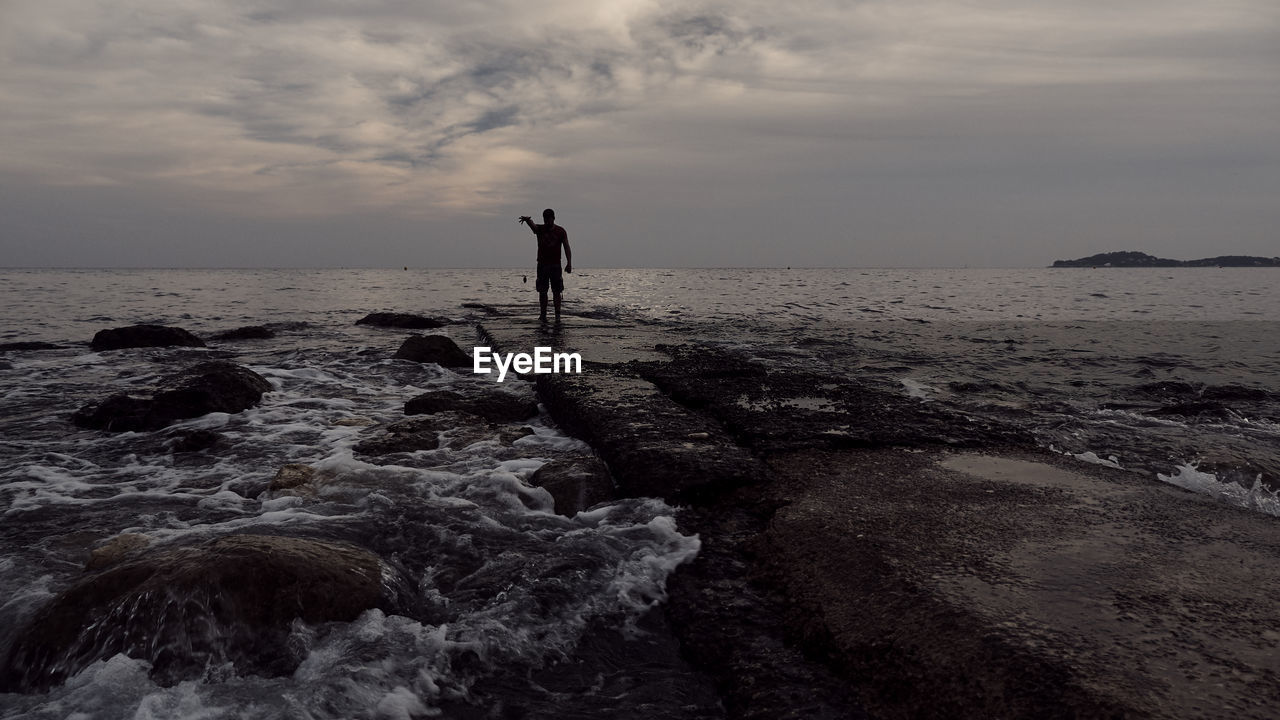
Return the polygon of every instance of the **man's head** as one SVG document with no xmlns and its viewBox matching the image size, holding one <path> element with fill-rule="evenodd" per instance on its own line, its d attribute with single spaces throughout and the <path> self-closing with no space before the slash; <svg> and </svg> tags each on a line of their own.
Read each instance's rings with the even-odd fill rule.
<svg viewBox="0 0 1280 720">
<path fill-rule="evenodd" d="M 543 211 L 542 215 L 545 223 L 549 223 L 553 222 L 555 218 L 555 213 L 553 209 L 548 208 Z"/>
</svg>

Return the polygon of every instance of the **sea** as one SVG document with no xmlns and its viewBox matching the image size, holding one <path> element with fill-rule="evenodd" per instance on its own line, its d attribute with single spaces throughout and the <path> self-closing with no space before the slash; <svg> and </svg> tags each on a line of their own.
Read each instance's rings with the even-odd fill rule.
<svg viewBox="0 0 1280 720">
<path fill-rule="evenodd" d="M 441 331 L 469 350 L 487 313 L 536 313 L 536 294 L 526 269 L 0 270 L 0 343 L 47 342 L 53 348 L 0 351 L 0 659 L 20 626 L 83 573 L 89 550 L 124 532 L 145 536 L 154 547 L 189 544 L 240 532 L 357 543 L 403 571 L 436 610 L 413 618 L 371 609 L 352 622 L 292 628 L 302 661 L 290 676 L 264 677 L 223 666 L 171 685 L 152 680 L 146 661 L 120 655 L 93 663 L 51 690 L 0 694 L 0 718 L 711 718 L 723 716 L 709 682 L 683 665 L 658 617 L 669 573 L 698 555 L 700 539 L 680 526 L 678 509 L 655 498 L 626 499 L 564 518 L 551 512 L 550 497 L 528 480 L 548 460 L 592 451 L 541 412 L 516 441 L 443 439 L 440 446 L 375 463 L 352 448 L 377 427 L 402 418 L 404 401 L 424 391 L 496 383 L 495 378 L 390 358 L 408 332 L 355 324 L 368 312 L 411 312 L 455 320 Z M 565 322 L 609 320 L 669 333 L 673 343 L 716 346 L 779 370 L 804 367 L 1023 427 L 1049 452 L 1126 470 L 1256 512 L 1280 516 L 1280 276 L 1273 269 L 581 269 L 566 278 Z M 68 419 L 76 409 L 112 393 L 141 390 L 167 373 L 206 358 L 227 358 L 262 374 L 273 386 L 257 408 L 185 420 L 175 430 L 210 430 L 222 438 L 212 450 L 177 452 L 173 431 L 110 433 L 77 428 Z M 271 339 L 208 343 L 208 348 L 155 348 L 92 352 L 88 342 L 98 330 L 141 323 L 173 324 L 203 337 L 250 324 L 273 330 Z M 336 479 L 311 496 L 262 492 L 266 483 L 287 463 L 305 463 Z M 501 390 L 534 399 L 531 386 L 508 379 Z"/>
</svg>

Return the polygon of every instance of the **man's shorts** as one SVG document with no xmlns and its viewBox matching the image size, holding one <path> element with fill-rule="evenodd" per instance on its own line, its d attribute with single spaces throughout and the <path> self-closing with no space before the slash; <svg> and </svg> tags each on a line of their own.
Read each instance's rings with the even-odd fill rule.
<svg viewBox="0 0 1280 720">
<path fill-rule="evenodd" d="M 564 287 L 563 283 L 562 270 L 560 264 L 558 263 L 537 263 L 537 270 L 536 282 L 535 286 L 538 293 L 546 293 L 549 285 L 552 291 L 556 294 L 562 293 Z"/>
</svg>

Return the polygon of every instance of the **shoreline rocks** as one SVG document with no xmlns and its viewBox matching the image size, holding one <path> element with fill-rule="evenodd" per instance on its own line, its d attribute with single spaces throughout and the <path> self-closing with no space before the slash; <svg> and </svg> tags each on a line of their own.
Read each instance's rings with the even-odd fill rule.
<svg viewBox="0 0 1280 720">
<path fill-rule="evenodd" d="M 465 395 L 451 391 L 438 390 L 425 392 L 407 401 L 404 410 L 405 415 L 427 415 L 450 411 L 462 412 L 477 416 L 489 422 L 498 424 L 519 422 L 534 417 L 538 414 L 537 402 L 504 392 L 492 392 L 474 395 Z"/>
<path fill-rule="evenodd" d="M 87 576 L 57 594 L 18 632 L 0 671 L 0 688 L 6 691 L 28 691 L 56 685 L 92 662 L 123 653 L 152 663 L 152 677 L 165 686 L 200 675 L 206 668 L 230 661 L 236 664 L 237 672 L 279 676 L 292 672 L 303 659 L 300 650 L 287 643 L 294 618 L 313 624 L 329 621 L 350 621 L 371 607 L 396 612 L 409 594 L 403 577 L 388 584 L 384 579 L 399 577 L 375 555 L 355 546 L 313 539 L 257 535 L 229 535 L 200 545 L 140 553 Z"/>
<path fill-rule="evenodd" d="M 140 324 L 126 327 L 102 330 L 97 332 L 91 342 L 91 349 L 96 352 L 129 348 L 182 346 L 183 347 L 206 347 L 201 339 L 182 328 L 152 324 Z"/>
<path fill-rule="evenodd" d="M 1280 700 L 1280 635 L 1257 633 L 1280 608 L 1267 589 L 1280 582 L 1280 534 L 1273 518 L 1224 505 L 1129 472 L 1075 462 L 1040 449 L 1035 437 L 1017 426 L 868 386 L 855 377 L 785 366 L 785 373 L 721 348 L 657 345 L 670 359 L 655 358 L 637 343 L 653 336 L 635 329 L 583 327 L 566 349 L 600 360 L 581 376 L 539 376 L 535 383 L 548 412 L 566 431 L 590 443 L 615 473 L 622 496 L 659 495 L 684 505 L 678 516 L 681 532 L 699 535 L 699 556 L 670 575 L 665 611 L 692 666 L 714 678 L 729 716 L 743 718 L 986 717 L 1269 717 Z M 1264 392 L 1232 386 L 1208 392 L 1172 381 L 1137 388 L 1147 402 L 1263 402 Z M 539 337 L 530 323 L 494 318 L 480 329 L 494 347 L 527 347 Z M 736 456 L 745 472 L 724 474 L 714 490 L 697 484 L 716 476 L 718 460 Z M 1218 405 L 1183 406 L 1180 411 L 1217 411 Z"/>
<path fill-rule="evenodd" d="M 607 467 L 599 458 L 592 456 L 560 458 L 551 460 L 534 472 L 528 484 L 545 489 L 553 496 L 555 513 L 571 517 L 598 504 L 616 499 L 615 485 Z"/>
<path fill-rule="evenodd" d="M 275 332 L 265 326 L 257 325 L 252 326 L 246 326 L 219 332 L 212 335 L 212 339 L 220 341 L 234 341 L 258 339 L 270 339 L 275 337 Z"/>
<path fill-rule="evenodd" d="M 216 412 L 236 413 L 256 405 L 264 393 L 272 389 L 269 382 L 251 370 L 227 361 L 215 360 L 200 363 L 163 379 L 152 397 L 137 397 L 123 393 L 112 395 L 101 401 L 84 406 L 73 415 L 72 420 L 77 426 L 115 432 L 159 429 L 181 420 Z"/>
<path fill-rule="evenodd" d="M 473 359 L 449 337 L 442 335 L 412 335 L 407 338 L 392 357 L 422 363 L 436 363 L 444 367 L 470 367 Z"/>
</svg>

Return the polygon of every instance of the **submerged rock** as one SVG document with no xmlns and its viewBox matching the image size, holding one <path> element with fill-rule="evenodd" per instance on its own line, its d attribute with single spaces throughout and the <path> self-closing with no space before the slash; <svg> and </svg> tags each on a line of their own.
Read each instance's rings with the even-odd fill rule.
<svg viewBox="0 0 1280 720">
<path fill-rule="evenodd" d="M 169 449 L 175 453 L 190 453 L 210 449 L 219 443 L 222 438 L 220 434 L 210 430 L 197 429 L 174 432 L 169 438 Z"/>
<path fill-rule="evenodd" d="M 91 663 L 120 654 L 152 663 L 152 677 L 164 685 L 199 676 L 206 668 L 232 661 L 240 674 L 284 675 L 294 671 L 306 650 L 288 642 L 291 622 L 352 621 L 366 609 L 403 610 L 410 596 L 408 584 L 374 554 L 354 546 L 310 539 L 234 534 L 196 546 L 153 552 L 117 563 L 84 578 L 58 594 L 18 632 L 0 671 L 0 690 L 27 691 L 55 686 Z"/>
<path fill-rule="evenodd" d="M 227 361 L 216 360 L 201 363 L 164 379 L 156 393 L 147 399 L 123 394 L 113 395 L 98 403 L 84 406 L 73 415 L 73 422 L 82 427 L 115 431 L 134 431 L 159 429 L 180 420 L 217 412 L 236 413 L 256 405 L 263 394 L 271 389 L 269 382 L 251 370 Z"/>
<path fill-rule="evenodd" d="M 142 324 L 125 327 L 98 331 L 91 342 L 91 349 L 96 352 L 110 350 L 139 347 L 166 347 L 171 346 L 204 347 L 204 342 L 191 333 L 181 328 L 151 324 Z"/>
<path fill-rule="evenodd" d="M 545 489 L 553 496 L 555 513 L 570 517 L 597 504 L 615 499 L 614 483 L 605 464 L 597 458 L 589 456 L 551 460 L 537 470 L 530 479 L 530 484 Z"/>
<path fill-rule="evenodd" d="M 404 341 L 393 357 L 423 363 L 436 363 L 445 367 L 468 367 L 472 365 L 472 358 L 449 337 L 442 335 L 412 335 Z"/>
<path fill-rule="evenodd" d="M 212 336 L 213 339 L 221 341 L 231 341 L 255 339 L 269 339 L 275 337 L 275 332 L 264 326 L 245 326 L 242 327 L 217 333 Z"/>
<path fill-rule="evenodd" d="M 432 329 L 442 327 L 450 323 L 447 319 L 439 318 L 433 318 L 414 314 L 378 312 L 369 314 L 357 321 L 357 325 L 371 325 L 377 327 L 387 327 L 413 329 Z"/>
<path fill-rule="evenodd" d="M 299 463 L 289 463 L 280 468 L 270 482 L 269 489 L 273 491 L 296 488 L 309 482 L 316 475 L 316 469 L 308 465 Z"/>
<path fill-rule="evenodd" d="M 380 456 L 394 453 L 433 450 L 439 448 L 439 433 L 452 426 L 450 421 L 454 419 L 431 415 L 431 417 L 409 419 L 388 425 L 383 433 L 375 437 L 363 440 L 354 446 L 353 450 L 357 453 L 365 455 Z"/>
<path fill-rule="evenodd" d="M 118 563 L 124 558 L 143 548 L 148 547 L 152 541 L 148 536 L 136 533 L 123 533 L 109 539 L 98 547 L 91 551 L 85 570 L 100 570 Z"/>
<path fill-rule="evenodd" d="M 536 402 L 507 393 L 496 392 L 472 396 L 467 396 L 451 391 L 429 391 L 413 398 L 406 402 L 404 411 L 406 415 L 432 414 L 449 411 L 465 412 L 482 418 L 493 423 L 507 423 L 518 422 L 536 416 L 538 411 Z"/>
</svg>

